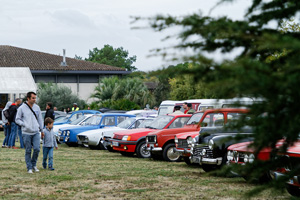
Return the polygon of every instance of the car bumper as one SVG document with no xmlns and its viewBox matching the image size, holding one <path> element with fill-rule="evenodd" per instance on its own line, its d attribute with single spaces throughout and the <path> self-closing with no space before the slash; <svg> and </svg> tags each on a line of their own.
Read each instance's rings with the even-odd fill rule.
<svg viewBox="0 0 300 200">
<path fill-rule="evenodd" d="M 222 163 L 222 159 L 223 161 L 222 157 L 216 158 L 206 158 L 200 157 L 199 165 L 200 163 L 200 165 L 204 164 L 215 165 L 221 165 Z"/>
<path fill-rule="evenodd" d="M 134 141 L 130 141 L 116 140 L 111 140 L 112 146 L 114 150 L 118 151 L 131 152 L 135 152 L 136 144 L 138 142 Z"/>
<path fill-rule="evenodd" d="M 162 148 L 160 147 L 155 147 L 151 146 L 146 148 L 148 149 L 146 150 L 154 152 L 154 151 L 158 152 L 156 151 L 162 151 Z"/>
<path fill-rule="evenodd" d="M 186 156 L 190 156 L 191 150 L 192 149 L 188 149 L 186 148 L 182 149 L 174 148 L 174 151 L 180 153 L 182 155 Z"/>
</svg>

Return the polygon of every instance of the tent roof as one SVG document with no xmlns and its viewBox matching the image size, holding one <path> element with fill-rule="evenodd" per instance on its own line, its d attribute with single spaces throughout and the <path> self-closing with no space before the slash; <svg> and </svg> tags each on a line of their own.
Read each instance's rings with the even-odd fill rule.
<svg viewBox="0 0 300 200">
<path fill-rule="evenodd" d="M 1 67 L 0 70 L 0 93 L 26 93 L 30 91 L 36 92 L 37 88 L 31 73 L 29 67 Z"/>
</svg>

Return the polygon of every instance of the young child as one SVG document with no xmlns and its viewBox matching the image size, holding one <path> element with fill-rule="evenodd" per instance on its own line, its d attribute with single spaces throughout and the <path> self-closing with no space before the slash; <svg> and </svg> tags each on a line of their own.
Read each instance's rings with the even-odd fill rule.
<svg viewBox="0 0 300 200">
<path fill-rule="evenodd" d="M 45 125 L 43 143 L 43 168 L 46 169 L 47 167 L 47 157 L 48 159 L 48 166 L 49 170 L 54 170 L 53 165 L 53 154 L 54 146 L 57 150 L 58 149 L 56 139 L 52 127 L 53 129 L 53 124 L 54 120 L 49 117 L 48 116 L 45 120 Z"/>
</svg>

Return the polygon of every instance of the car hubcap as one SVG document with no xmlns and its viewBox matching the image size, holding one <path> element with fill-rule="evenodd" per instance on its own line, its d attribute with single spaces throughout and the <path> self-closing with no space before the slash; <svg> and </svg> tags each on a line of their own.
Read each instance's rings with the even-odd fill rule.
<svg viewBox="0 0 300 200">
<path fill-rule="evenodd" d="M 143 144 L 140 149 L 140 154 L 144 157 L 150 157 L 150 150 L 149 152 L 146 148 L 146 144 Z"/>
<path fill-rule="evenodd" d="M 175 147 L 172 147 L 168 149 L 167 153 L 167 157 L 172 161 L 179 159 L 180 156 L 179 153 L 174 151 L 173 148 Z"/>
</svg>

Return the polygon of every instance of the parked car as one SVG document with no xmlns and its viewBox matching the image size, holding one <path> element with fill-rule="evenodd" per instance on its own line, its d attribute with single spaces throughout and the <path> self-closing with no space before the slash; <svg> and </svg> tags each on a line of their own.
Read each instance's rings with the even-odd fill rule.
<svg viewBox="0 0 300 200">
<path fill-rule="evenodd" d="M 120 113 L 105 113 L 101 114 L 98 114 L 94 115 L 85 121 L 84 122 L 80 127 L 68 127 L 59 129 L 60 139 L 60 141 L 65 143 L 70 146 L 76 146 L 78 145 L 77 134 L 81 133 L 82 132 L 90 130 L 101 129 L 105 127 L 112 127 L 117 125 L 128 118 L 132 118 L 136 116 L 135 115 L 131 115 Z"/>
<path fill-rule="evenodd" d="M 202 127 L 199 133 L 199 137 L 197 143 L 192 145 L 191 150 L 191 154 L 190 159 L 191 163 L 199 163 L 204 171 L 208 172 L 219 168 L 227 162 L 227 148 L 233 144 L 242 142 L 251 141 L 252 127 L 245 127 L 240 130 L 233 130 L 226 126 L 224 127 Z M 238 134 L 246 135 L 245 134 L 249 135 L 249 137 L 243 137 L 243 139 L 238 140 L 234 137 Z"/>
<path fill-rule="evenodd" d="M 54 113 L 55 119 L 62 116 L 66 116 L 68 115 L 64 112 L 60 111 L 54 111 Z M 44 119 L 46 112 L 47 111 L 41 111 L 41 112 L 43 119 Z"/>
<path fill-rule="evenodd" d="M 82 116 L 82 115 L 89 114 L 100 114 L 100 112 L 95 110 L 81 110 L 73 112 L 69 115 L 70 114 L 66 115 L 70 117 L 67 118 L 67 117 L 63 119 L 55 120 L 54 125 L 58 125 L 70 123 L 75 120 Z"/>
<path fill-rule="evenodd" d="M 191 147 L 193 142 L 195 142 L 194 139 L 197 136 L 199 136 L 199 132 L 201 124 L 205 127 L 222 127 L 228 122 L 239 119 L 239 117 L 248 112 L 248 110 L 246 109 L 232 108 L 223 108 L 221 109 L 211 109 L 199 112 L 193 115 L 187 124 L 194 123 L 198 121 L 199 121 L 198 124 L 197 129 L 189 132 L 182 132 L 177 134 L 174 138 L 175 145 L 176 147 L 175 151 L 179 153 L 183 158 L 186 163 L 186 164 L 190 165 L 191 163 L 189 157 L 190 157 Z"/>
<path fill-rule="evenodd" d="M 112 127 L 87 131 L 81 133 L 77 135 L 77 139 L 79 144 L 85 144 L 89 146 L 89 148 L 94 149 L 99 149 L 103 150 L 104 149 L 108 149 L 105 147 L 109 144 L 104 143 L 103 137 L 111 138 L 114 132 L 122 130 L 131 129 L 141 128 L 140 124 L 141 125 L 144 126 L 145 122 L 151 123 L 153 120 L 152 118 L 138 117 L 134 118 L 129 118 L 120 123 L 115 127 Z"/>
<path fill-rule="evenodd" d="M 138 117 L 153 117 L 153 116 L 157 117 L 158 111 L 154 110 L 134 110 L 126 112 L 128 114 L 133 114 L 137 116 Z"/>
<path fill-rule="evenodd" d="M 59 134 L 59 129 L 70 127 L 81 127 L 82 124 L 89 118 L 93 116 L 93 114 L 86 114 L 81 116 L 77 119 L 71 122 L 72 123 L 58 125 L 54 125 L 53 128 L 54 133 L 57 139 L 57 142 L 60 143 L 61 136 L 63 138 L 61 134 L 61 131 Z"/>
<path fill-rule="evenodd" d="M 140 158 L 147 158 L 151 157 L 151 156 L 150 152 L 146 149 L 146 142 L 145 138 L 148 133 L 163 129 L 168 129 L 177 128 L 178 123 L 175 123 L 182 120 L 182 121 L 186 121 L 192 115 L 178 115 L 170 114 L 168 115 L 163 115 L 156 118 L 150 125 L 145 128 L 132 130 L 121 131 L 119 132 L 115 132 L 112 139 L 111 140 L 113 147 L 114 150 L 118 151 L 123 155 L 127 156 L 135 154 Z M 180 126 L 182 127 L 185 123 L 181 123 Z"/>
</svg>

